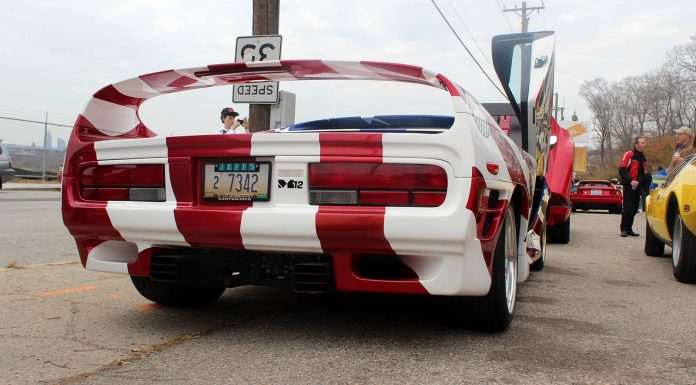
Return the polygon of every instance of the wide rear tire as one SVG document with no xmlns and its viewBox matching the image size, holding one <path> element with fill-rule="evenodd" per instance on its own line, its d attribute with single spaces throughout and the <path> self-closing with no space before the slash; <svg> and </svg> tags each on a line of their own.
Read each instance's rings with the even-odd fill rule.
<svg viewBox="0 0 696 385">
<path fill-rule="evenodd" d="M 130 276 L 134 286 L 142 296 L 152 301 L 163 305 L 189 307 L 203 306 L 208 305 L 216 301 L 226 289 L 225 285 L 221 283 L 206 284 L 200 283 L 174 282 L 167 282 L 155 281 L 148 277 Z"/>
<path fill-rule="evenodd" d="M 672 236 L 673 270 L 675 278 L 680 282 L 689 283 L 696 283 L 696 238 L 684 224 L 678 211 L 675 216 Z"/>
<path fill-rule="evenodd" d="M 560 225 L 549 227 L 548 232 L 548 241 L 551 243 L 561 244 L 565 244 L 569 243 L 570 235 L 570 223 L 571 219 L 569 216 L 566 221 Z"/>
<path fill-rule="evenodd" d="M 477 327 L 491 331 L 504 331 L 512 321 L 516 300 L 517 278 L 517 236 L 516 225 L 513 208 L 511 206 L 506 209 L 503 225 L 496 246 L 493 259 L 492 283 L 488 294 L 483 297 L 471 297 L 471 312 L 472 320 Z"/>
<path fill-rule="evenodd" d="M 646 227 L 645 234 L 646 232 L 644 251 L 646 255 L 654 257 L 660 257 L 664 255 L 664 251 L 665 245 L 661 240 L 654 235 L 646 217 Z"/>
</svg>

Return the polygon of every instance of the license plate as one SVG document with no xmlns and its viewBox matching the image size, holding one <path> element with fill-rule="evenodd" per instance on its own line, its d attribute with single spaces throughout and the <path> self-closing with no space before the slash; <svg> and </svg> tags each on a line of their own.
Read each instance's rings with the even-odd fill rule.
<svg viewBox="0 0 696 385">
<path fill-rule="evenodd" d="M 591 190 L 591 195 L 602 195 L 602 191 L 600 190 Z"/>
<path fill-rule="evenodd" d="M 205 163 L 204 168 L 203 199 L 207 201 L 269 201 L 270 171 L 270 162 L 216 162 L 214 163 Z"/>
</svg>

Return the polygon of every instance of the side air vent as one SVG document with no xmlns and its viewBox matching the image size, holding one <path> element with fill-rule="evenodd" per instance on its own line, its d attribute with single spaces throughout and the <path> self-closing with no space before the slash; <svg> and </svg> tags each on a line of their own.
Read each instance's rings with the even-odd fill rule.
<svg viewBox="0 0 696 385">
<path fill-rule="evenodd" d="M 295 292 L 318 294 L 325 293 L 332 289 L 332 278 L 333 274 L 332 263 L 320 263 L 300 263 L 294 265 L 293 282 L 293 288 Z"/>
</svg>

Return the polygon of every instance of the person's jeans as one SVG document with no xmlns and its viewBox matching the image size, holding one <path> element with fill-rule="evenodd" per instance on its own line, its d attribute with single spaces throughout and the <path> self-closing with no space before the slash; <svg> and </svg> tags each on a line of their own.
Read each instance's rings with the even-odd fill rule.
<svg viewBox="0 0 696 385">
<path fill-rule="evenodd" d="M 623 187 L 623 209 L 620 227 L 621 231 L 627 231 L 632 230 L 635 215 L 637 212 L 642 193 L 642 190 L 639 185 L 636 189 L 632 189 L 630 184 Z"/>
</svg>

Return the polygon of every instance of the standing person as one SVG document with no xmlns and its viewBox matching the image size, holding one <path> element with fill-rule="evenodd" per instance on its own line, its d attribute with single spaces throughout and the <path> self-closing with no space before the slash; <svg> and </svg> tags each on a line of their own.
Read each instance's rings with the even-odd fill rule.
<svg viewBox="0 0 696 385">
<path fill-rule="evenodd" d="M 683 161 L 684 158 L 695 153 L 696 153 L 696 149 L 694 148 L 693 139 L 694 136 L 692 128 L 683 126 L 675 130 L 675 141 L 676 143 L 673 158 L 668 168 L 670 172 Z"/>
<path fill-rule="evenodd" d="M 647 146 L 647 140 L 642 136 L 637 136 L 633 142 L 633 149 L 624 153 L 620 163 L 619 171 L 622 179 L 623 189 L 623 209 L 620 227 L 621 231 L 621 237 L 634 236 L 636 237 L 640 235 L 633 231 L 632 227 L 643 189 L 643 186 L 646 182 L 645 174 L 647 170 L 646 163 L 646 158 L 643 152 Z"/>
<path fill-rule="evenodd" d="M 222 109 L 220 119 L 223 125 L 218 131 L 219 134 L 231 134 L 248 133 L 248 121 L 246 117 L 242 120 L 235 119 L 240 115 L 231 107 L 227 107 Z"/>
</svg>

